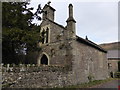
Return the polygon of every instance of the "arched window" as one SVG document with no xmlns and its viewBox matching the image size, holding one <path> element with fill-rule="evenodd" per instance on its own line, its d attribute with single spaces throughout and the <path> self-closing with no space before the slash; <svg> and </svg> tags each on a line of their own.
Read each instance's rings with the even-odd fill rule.
<svg viewBox="0 0 120 90">
<path fill-rule="evenodd" d="M 44 53 L 41 59 L 41 64 L 44 65 L 48 65 L 48 59 L 46 55 Z"/>
<path fill-rule="evenodd" d="M 41 40 L 42 44 L 48 43 L 49 41 L 49 28 L 47 27 L 48 28 L 44 28 L 41 32 Z"/>
</svg>

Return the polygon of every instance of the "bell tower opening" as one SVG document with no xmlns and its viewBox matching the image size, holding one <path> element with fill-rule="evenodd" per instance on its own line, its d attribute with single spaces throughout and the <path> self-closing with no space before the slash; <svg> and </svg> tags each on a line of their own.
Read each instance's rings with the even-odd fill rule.
<svg viewBox="0 0 120 90">
<path fill-rule="evenodd" d="M 41 59 L 41 65 L 48 65 L 48 59 L 46 55 L 44 53 Z"/>
</svg>

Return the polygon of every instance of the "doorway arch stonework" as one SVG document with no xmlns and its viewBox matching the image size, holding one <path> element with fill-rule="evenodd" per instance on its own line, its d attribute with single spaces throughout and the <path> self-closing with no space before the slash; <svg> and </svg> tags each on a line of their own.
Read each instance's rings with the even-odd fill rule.
<svg viewBox="0 0 120 90">
<path fill-rule="evenodd" d="M 38 61 L 38 65 L 49 65 L 50 64 L 49 57 L 47 53 L 44 52 L 39 56 Z"/>
</svg>

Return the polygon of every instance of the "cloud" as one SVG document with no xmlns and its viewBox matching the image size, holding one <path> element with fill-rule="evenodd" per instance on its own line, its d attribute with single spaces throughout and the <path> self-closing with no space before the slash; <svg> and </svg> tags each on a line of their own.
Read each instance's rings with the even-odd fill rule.
<svg viewBox="0 0 120 90">
<path fill-rule="evenodd" d="M 98 42 L 96 43 L 109 42 L 117 41 L 118 37 L 118 12 L 117 3 L 112 3 L 108 2 L 100 3 L 96 2 L 98 3 L 89 2 L 91 3 L 76 3 L 79 5 L 75 5 L 74 9 L 75 8 L 80 8 L 75 10 L 75 13 L 78 13 L 75 15 L 77 22 L 77 34 L 80 36 L 85 37 L 85 35 L 87 35 L 91 37 L 93 41 Z"/>
</svg>

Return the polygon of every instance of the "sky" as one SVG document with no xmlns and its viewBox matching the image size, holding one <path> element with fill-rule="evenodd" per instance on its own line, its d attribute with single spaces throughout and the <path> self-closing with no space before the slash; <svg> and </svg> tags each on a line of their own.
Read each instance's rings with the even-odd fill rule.
<svg viewBox="0 0 120 90">
<path fill-rule="evenodd" d="M 85 38 L 87 34 L 88 39 L 98 44 L 106 43 L 117 42 L 118 40 L 118 1 L 116 0 L 88 0 L 80 0 L 82 1 L 75 0 L 77 1 L 69 0 L 70 1 L 64 0 L 51 0 L 51 4 L 50 4 L 55 10 L 56 8 L 55 15 L 55 22 L 64 26 L 66 26 L 66 21 L 68 17 L 68 6 L 71 2 L 73 5 L 73 14 L 76 21 L 76 34 L 81 37 L 84 38 Z M 31 0 L 29 7 L 34 7 L 33 13 L 34 12 L 35 12 L 38 6 L 38 4 L 41 4 L 42 9 L 44 6 L 48 1 L 49 0 L 44 0 L 44 2 L 40 0 Z M 37 23 L 38 25 L 42 22 L 35 20 L 33 22 Z"/>
</svg>

